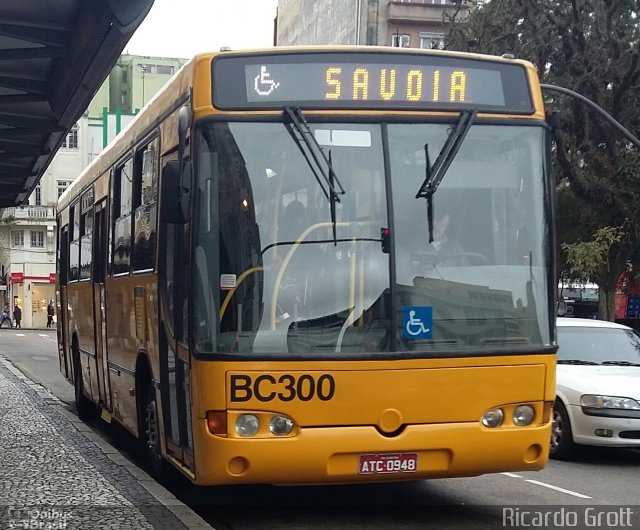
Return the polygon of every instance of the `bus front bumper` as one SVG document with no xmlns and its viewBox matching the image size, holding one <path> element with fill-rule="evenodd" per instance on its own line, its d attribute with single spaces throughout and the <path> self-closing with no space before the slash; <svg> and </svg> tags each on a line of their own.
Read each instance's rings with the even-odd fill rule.
<svg viewBox="0 0 640 530">
<path fill-rule="evenodd" d="M 548 460 L 551 424 L 518 428 L 513 426 L 487 430 L 476 423 L 468 423 L 407 426 L 400 434 L 391 437 L 383 435 L 373 427 L 363 426 L 303 428 L 295 437 L 246 439 L 216 437 L 207 430 L 206 422 L 201 421 L 196 444 L 196 483 L 202 485 L 229 484 L 318 484 L 396 481 L 480 475 L 486 473 L 543 469 Z M 397 472 L 362 471 L 362 461 L 375 459 L 375 454 L 384 458 L 393 458 L 398 455 L 415 455 L 416 462 Z"/>
</svg>

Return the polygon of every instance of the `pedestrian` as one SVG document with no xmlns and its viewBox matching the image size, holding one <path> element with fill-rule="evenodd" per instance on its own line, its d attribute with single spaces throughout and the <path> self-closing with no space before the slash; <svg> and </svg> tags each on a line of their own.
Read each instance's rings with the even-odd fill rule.
<svg viewBox="0 0 640 530">
<path fill-rule="evenodd" d="M 9 327 L 12 327 L 12 323 L 11 319 L 9 315 L 9 310 L 8 306 L 3 310 L 1 311 L 0 316 L 0 327 L 1 329 L 3 325 L 6 321 L 7 322 Z"/>
<path fill-rule="evenodd" d="M 13 315 L 15 323 L 15 327 L 17 328 L 21 328 L 21 320 L 22 312 L 20 307 L 16 304 L 14 308 Z"/>
<path fill-rule="evenodd" d="M 54 314 L 54 309 L 53 302 L 54 301 L 50 300 L 47 309 L 47 328 L 51 328 L 52 326 Z"/>
</svg>

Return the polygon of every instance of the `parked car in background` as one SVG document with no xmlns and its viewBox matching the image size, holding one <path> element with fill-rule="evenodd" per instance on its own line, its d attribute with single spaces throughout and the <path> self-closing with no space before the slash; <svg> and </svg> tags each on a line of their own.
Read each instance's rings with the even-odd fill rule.
<svg viewBox="0 0 640 530">
<path fill-rule="evenodd" d="M 570 457 L 575 451 L 577 445 L 624 447 L 640 447 L 640 333 L 626 326 L 604 321 L 574 318 L 557 318 L 558 362 L 556 376 L 556 400 L 554 406 L 550 454 L 552 458 L 564 459 Z"/>
</svg>

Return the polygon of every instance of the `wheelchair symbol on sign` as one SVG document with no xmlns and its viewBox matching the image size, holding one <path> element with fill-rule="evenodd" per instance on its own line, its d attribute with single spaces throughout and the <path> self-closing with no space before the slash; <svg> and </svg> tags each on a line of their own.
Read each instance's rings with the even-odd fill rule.
<svg viewBox="0 0 640 530">
<path fill-rule="evenodd" d="M 275 90 L 279 87 L 279 82 L 274 81 L 271 77 L 271 74 L 267 71 L 267 67 L 264 65 L 260 67 L 260 73 L 255 78 L 254 83 L 254 87 L 257 94 L 261 96 L 268 96 Z"/>
<path fill-rule="evenodd" d="M 423 335 L 429 333 L 430 329 L 424 325 L 423 321 L 415 316 L 416 312 L 410 309 L 409 314 L 409 318 L 405 326 L 407 334 L 412 336 Z"/>
</svg>

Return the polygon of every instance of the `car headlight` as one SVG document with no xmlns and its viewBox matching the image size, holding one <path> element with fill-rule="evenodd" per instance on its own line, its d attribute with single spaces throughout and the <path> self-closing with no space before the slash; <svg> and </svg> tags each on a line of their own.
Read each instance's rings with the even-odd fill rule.
<svg viewBox="0 0 640 530">
<path fill-rule="evenodd" d="M 628 410 L 640 410 L 640 403 L 632 398 L 621 397 L 601 395 L 582 395 L 580 401 L 582 407 L 605 409 Z"/>
</svg>

